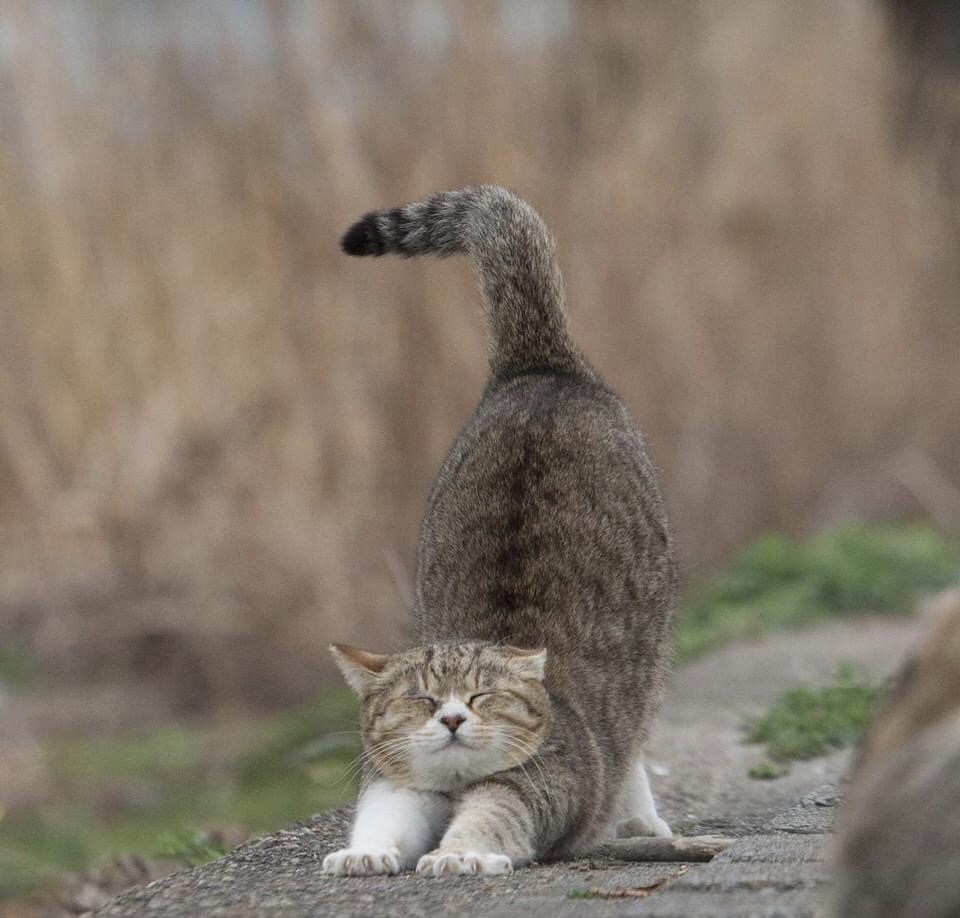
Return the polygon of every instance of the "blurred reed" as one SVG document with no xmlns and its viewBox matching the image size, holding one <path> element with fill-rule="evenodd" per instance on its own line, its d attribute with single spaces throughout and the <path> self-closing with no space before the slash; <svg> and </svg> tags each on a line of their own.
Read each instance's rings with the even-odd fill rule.
<svg viewBox="0 0 960 918">
<path fill-rule="evenodd" d="M 535 202 L 559 238 L 574 331 L 597 366 L 625 397 L 651 442 L 690 578 L 703 575 L 761 530 L 806 531 L 840 517 L 930 516 L 943 526 L 957 526 L 960 441 L 958 182 L 944 137 L 903 134 L 903 55 L 894 48 L 884 9 L 872 0 L 516 3 L 456 2 L 113 3 L 0 0 L 0 638 L 24 645 L 55 677 L 69 681 L 142 679 L 161 686 L 178 709 L 274 704 L 305 696 L 327 673 L 325 643 L 334 638 L 385 647 L 401 639 L 419 511 L 442 453 L 478 395 L 486 371 L 482 321 L 465 264 L 352 263 L 337 253 L 338 233 L 361 212 L 460 184 L 494 180 Z M 959 80 L 946 70 L 924 96 L 933 107 L 956 97 Z"/>
</svg>

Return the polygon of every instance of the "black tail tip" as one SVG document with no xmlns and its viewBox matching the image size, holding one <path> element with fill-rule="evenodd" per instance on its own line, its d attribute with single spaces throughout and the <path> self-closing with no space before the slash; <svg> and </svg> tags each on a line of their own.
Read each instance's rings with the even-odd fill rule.
<svg viewBox="0 0 960 918">
<path fill-rule="evenodd" d="M 352 256 L 379 255 L 385 253 L 385 243 L 376 218 L 376 214 L 367 214 L 348 229 L 341 238 L 340 244 L 343 252 Z"/>
</svg>

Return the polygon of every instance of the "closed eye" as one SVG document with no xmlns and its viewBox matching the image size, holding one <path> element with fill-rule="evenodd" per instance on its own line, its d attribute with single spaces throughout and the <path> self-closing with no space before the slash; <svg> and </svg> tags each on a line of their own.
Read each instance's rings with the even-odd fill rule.
<svg viewBox="0 0 960 918">
<path fill-rule="evenodd" d="M 494 691 L 485 691 L 476 693 L 470 696 L 467 701 L 468 706 L 473 704 L 476 700 L 481 698 L 496 694 Z"/>
<path fill-rule="evenodd" d="M 431 696 L 420 694 L 413 694 L 404 696 L 407 700 L 423 702 L 429 705 L 432 711 L 435 711 L 439 706 L 439 701 Z"/>
</svg>

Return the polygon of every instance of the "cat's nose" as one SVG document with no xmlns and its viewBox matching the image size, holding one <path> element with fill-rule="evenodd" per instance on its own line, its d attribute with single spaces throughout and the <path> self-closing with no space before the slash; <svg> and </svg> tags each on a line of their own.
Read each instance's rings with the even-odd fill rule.
<svg viewBox="0 0 960 918">
<path fill-rule="evenodd" d="M 446 726 L 452 734 L 456 732 L 459 726 L 464 722 L 466 718 L 459 714 L 447 714 L 439 718 L 440 722 Z"/>
</svg>

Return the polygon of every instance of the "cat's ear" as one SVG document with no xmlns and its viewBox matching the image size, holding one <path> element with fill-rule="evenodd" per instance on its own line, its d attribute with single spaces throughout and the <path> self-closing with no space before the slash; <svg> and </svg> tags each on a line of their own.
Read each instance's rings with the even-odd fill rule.
<svg viewBox="0 0 960 918">
<path fill-rule="evenodd" d="M 514 671 L 518 673 L 522 678 L 541 680 L 544 678 L 547 655 L 547 648 L 529 649 L 523 649 L 507 645 L 500 648 L 506 654 Z"/>
<path fill-rule="evenodd" d="M 389 659 L 388 655 L 376 654 L 343 645 L 331 644 L 330 650 L 348 685 L 358 694 L 362 694 L 370 690 Z"/>
</svg>

